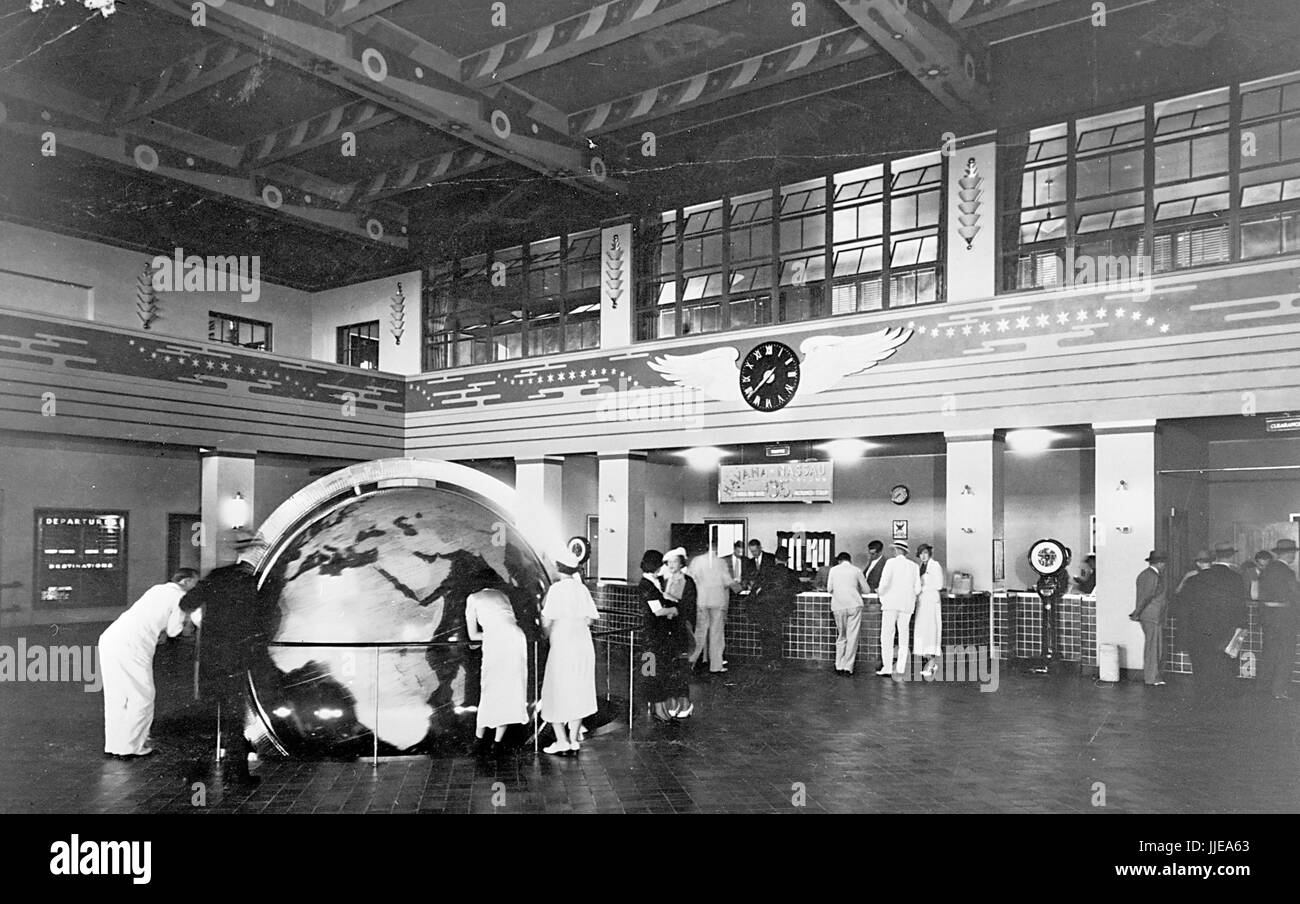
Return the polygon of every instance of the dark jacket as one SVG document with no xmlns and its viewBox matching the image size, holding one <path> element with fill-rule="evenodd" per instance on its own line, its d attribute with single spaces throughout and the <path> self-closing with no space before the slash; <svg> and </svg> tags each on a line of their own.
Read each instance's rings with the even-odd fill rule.
<svg viewBox="0 0 1300 904">
<path fill-rule="evenodd" d="M 1180 595 L 1180 602 L 1185 608 L 1188 621 L 1188 645 L 1226 647 L 1236 628 L 1244 628 L 1247 623 L 1249 593 L 1248 586 L 1240 574 L 1225 565 L 1217 564 L 1190 577 Z"/>
<path fill-rule="evenodd" d="M 182 605 L 187 611 L 201 607 L 203 611 L 200 632 L 199 662 L 203 694 L 207 696 L 217 692 L 231 682 L 240 680 L 243 674 L 259 656 L 265 655 L 265 645 L 270 633 L 259 595 L 256 575 L 252 566 L 245 563 L 237 563 L 214 569 L 185 596 Z"/>
<path fill-rule="evenodd" d="M 877 592 L 881 578 L 883 573 L 883 569 L 888 557 L 882 554 L 868 569 L 865 573 L 866 580 L 873 593 Z"/>
<path fill-rule="evenodd" d="M 773 559 L 769 563 L 765 562 L 758 575 L 751 601 L 773 613 L 787 613 L 795 608 L 795 597 L 802 589 L 802 585 L 797 576 L 792 570 Z"/>
<path fill-rule="evenodd" d="M 1260 602 L 1277 602 L 1290 603 L 1294 606 L 1300 602 L 1300 585 L 1295 574 L 1285 563 L 1275 559 L 1268 562 L 1259 577 L 1258 594 Z"/>
</svg>

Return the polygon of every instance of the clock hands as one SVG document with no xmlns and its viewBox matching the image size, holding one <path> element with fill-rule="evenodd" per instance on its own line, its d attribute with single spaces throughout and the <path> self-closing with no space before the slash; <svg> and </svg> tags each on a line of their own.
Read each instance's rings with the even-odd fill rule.
<svg viewBox="0 0 1300 904">
<path fill-rule="evenodd" d="M 773 380 L 775 376 L 775 367 L 766 371 L 760 381 L 749 389 L 745 391 L 746 396 L 752 398 L 755 393 L 769 382 Z"/>
</svg>

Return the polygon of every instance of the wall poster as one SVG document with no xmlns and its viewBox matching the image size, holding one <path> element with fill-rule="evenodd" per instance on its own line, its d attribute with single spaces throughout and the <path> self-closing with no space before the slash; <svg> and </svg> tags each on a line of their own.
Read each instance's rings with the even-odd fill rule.
<svg viewBox="0 0 1300 904">
<path fill-rule="evenodd" d="M 127 515 L 126 511 L 66 509 L 36 509 L 35 514 L 35 603 L 36 607 L 125 608 L 127 604 Z"/>
</svg>

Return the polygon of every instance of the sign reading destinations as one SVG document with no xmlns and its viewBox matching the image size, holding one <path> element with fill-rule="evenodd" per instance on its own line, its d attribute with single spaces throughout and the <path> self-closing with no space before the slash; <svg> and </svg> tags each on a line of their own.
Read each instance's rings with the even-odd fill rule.
<svg viewBox="0 0 1300 904">
<path fill-rule="evenodd" d="M 797 461 L 748 465 L 719 465 L 718 503 L 788 502 L 795 503 L 832 502 L 833 470 L 831 461 Z"/>
<path fill-rule="evenodd" d="M 92 608 L 124 608 L 127 602 L 126 563 L 126 513 L 118 511 L 39 509 L 35 511 L 36 529 L 36 582 L 38 606 L 72 606 Z"/>
</svg>

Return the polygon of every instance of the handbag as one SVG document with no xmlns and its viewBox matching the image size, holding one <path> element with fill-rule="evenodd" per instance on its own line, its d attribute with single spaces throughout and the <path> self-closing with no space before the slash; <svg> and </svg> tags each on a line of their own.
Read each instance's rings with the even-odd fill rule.
<svg viewBox="0 0 1300 904">
<path fill-rule="evenodd" d="M 1239 656 L 1245 639 L 1245 629 L 1241 628 L 1237 628 L 1228 643 L 1223 652 L 1228 656 L 1235 659 Z"/>
</svg>

